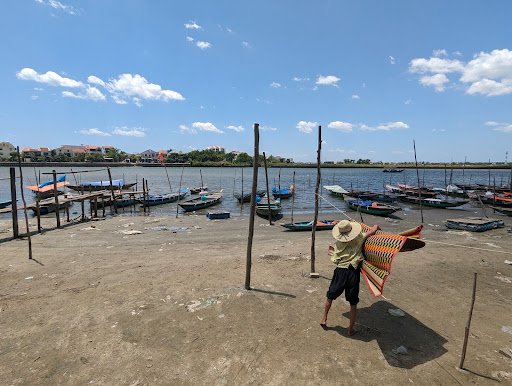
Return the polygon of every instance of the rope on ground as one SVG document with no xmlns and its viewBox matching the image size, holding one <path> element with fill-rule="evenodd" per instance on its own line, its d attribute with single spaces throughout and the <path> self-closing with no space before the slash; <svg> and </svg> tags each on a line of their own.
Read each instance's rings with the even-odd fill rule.
<svg viewBox="0 0 512 386">
<path fill-rule="evenodd" d="M 105 171 L 109 169 L 105 168 L 103 169 L 88 170 L 80 171 L 71 171 L 73 170 L 66 172 L 56 172 L 57 175 L 66 174 L 77 174 L 93 172 Z M 52 172 L 46 172 L 40 174 L 47 175 L 51 175 L 54 173 Z"/>
<path fill-rule="evenodd" d="M 337 207 L 321 195 L 316 193 L 313 194 L 318 195 L 318 197 L 324 200 L 325 201 L 335 209 L 339 212 L 343 214 L 345 216 L 350 220 L 354 221 L 350 216 L 346 214 L 347 213 L 343 211 Z"/>
<path fill-rule="evenodd" d="M 475 247 L 461 245 L 431 240 L 422 238 L 422 240 L 428 242 L 441 244 L 449 246 L 462 248 L 479 250 L 489 252 L 499 253 L 506 254 L 511 254 L 512 256 L 512 252 L 503 251 L 490 249 Z"/>
</svg>

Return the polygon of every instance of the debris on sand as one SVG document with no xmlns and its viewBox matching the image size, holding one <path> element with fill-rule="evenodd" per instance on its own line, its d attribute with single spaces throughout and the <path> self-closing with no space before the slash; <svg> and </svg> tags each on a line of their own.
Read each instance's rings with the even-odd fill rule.
<svg viewBox="0 0 512 386">
<path fill-rule="evenodd" d="M 512 327 L 510 326 L 502 326 L 501 331 L 509 334 L 512 334 Z"/>
<path fill-rule="evenodd" d="M 406 347 L 402 345 L 394 349 L 392 349 L 392 351 L 394 354 L 407 355 L 408 355 L 408 351 Z"/>
<path fill-rule="evenodd" d="M 512 278 L 504 276 L 495 276 L 495 278 L 503 282 L 508 284 L 512 284 Z"/>
<path fill-rule="evenodd" d="M 169 226 L 161 225 L 163 226 L 158 226 L 149 228 L 145 228 L 145 229 L 149 229 L 155 231 L 171 231 L 174 233 L 186 231 L 190 228 L 186 227 L 181 227 Z"/>
<path fill-rule="evenodd" d="M 512 261 L 508 260 L 505 260 L 504 263 L 510 265 L 512 265 Z"/>
<path fill-rule="evenodd" d="M 122 234 L 127 235 L 131 235 L 142 234 L 142 232 L 138 230 L 124 230 L 119 232 Z"/>
</svg>

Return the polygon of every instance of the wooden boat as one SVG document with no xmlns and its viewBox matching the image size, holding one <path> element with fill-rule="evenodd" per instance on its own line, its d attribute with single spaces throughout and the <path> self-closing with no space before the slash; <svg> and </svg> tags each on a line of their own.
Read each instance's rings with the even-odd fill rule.
<svg viewBox="0 0 512 386">
<path fill-rule="evenodd" d="M 0 209 L 3 209 L 11 205 L 12 203 L 12 201 L 0 201 Z"/>
<path fill-rule="evenodd" d="M 323 186 L 323 188 L 330 192 L 332 194 L 339 197 L 343 197 L 343 194 L 348 194 L 349 192 L 339 185 L 331 185 L 329 186 Z"/>
<path fill-rule="evenodd" d="M 56 210 L 56 206 L 54 202 L 47 202 L 49 203 L 44 203 L 40 204 L 39 209 L 39 211 L 40 215 L 44 215 L 55 212 Z M 71 206 L 71 204 L 68 200 L 64 202 L 59 202 L 58 206 L 59 210 L 62 210 Z M 37 209 L 36 205 L 32 205 L 27 207 L 28 208 L 32 210 L 34 215 L 37 215 Z"/>
<path fill-rule="evenodd" d="M 242 195 L 239 193 L 235 193 L 234 196 L 240 203 L 243 202 L 250 202 L 252 193 L 244 193 L 243 197 L 243 201 L 242 199 Z M 263 198 L 266 194 L 266 191 L 264 190 L 257 190 L 256 195 L 257 199 L 256 197 L 257 202 L 259 202 L 258 197 L 261 199 L 262 196 Z"/>
<path fill-rule="evenodd" d="M 198 194 L 202 191 L 208 191 L 208 186 L 200 186 L 202 187 L 198 187 L 190 188 L 190 193 L 193 194 Z"/>
<path fill-rule="evenodd" d="M 54 197 L 54 189 L 55 185 L 53 181 L 47 181 L 39 185 L 30 186 L 26 186 L 26 188 L 32 191 L 35 195 L 37 199 L 42 200 L 49 198 Z M 58 188 L 63 188 L 70 185 L 65 179 L 66 176 L 62 176 L 56 179 L 57 195 L 61 195 L 65 193 Z"/>
<path fill-rule="evenodd" d="M 409 196 L 405 195 L 400 197 L 400 201 L 416 204 L 420 204 L 424 206 L 430 207 L 441 208 L 451 208 L 461 206 L 469 202 L 469 200 L 448 200 L 433 198 L 421 198 L 417 196 Z"/>
<path fill-rule="evenodd" d="M 262 217 L 267 218 L 271 217 L 272 219 L 281 213 L 281 204 L 280 199 L 275 200 L 264 197 L 256 206 L 256 214 Z M 270 210 L 269 207 L 269 200 L 270 202 Z"/>
<path fill-rule="evenodd" d="M 350 209 L 361 212 L 374 215 L 383 216 L 387 216 L 401 209 L 400 208 L 368 200 L 356 200 L 352 199 L 347 201 L 347 205 Z"/>
<path fill-rule="evenodd" d="M 383 169 L 383 172 L 388 173 L 398 173 L 403 172 L 404 169 L 390 168 L 387 168 Z"/>
<path fill-rule="evenodd" d="M 208 211 L 208 213 L 206 215 L 210 220 L 215 219 L 226 219 L 230 218 L 230 212 L 228 211 Z"/>
<path fill-rule="evenodd" d="M 220 203 L 223 197 L 222 191 L 220 192 L 204 194 L 199 197 L 195 198 L 177 204 L 186 212 L 199 210 Z"/>
<path fill-rule="evenodd" d="M 420 188 L 413 186 L 401 184 L 398 184 L 398 188 L 400 189 L 402 193 L 407 195 L 410 196 L 420 196 L 420 194 L 422 198 L 433 198 L 437 196 L 437 192 L 427 188 Z"/>
<path fill-rule="evenodd" d="M 311 231 L 313 226 L 313 221 L 303 221 L 305 222 L 286 223 L 280 225 L 291 231 Z M 326 230 L 330 230 L 339 222 L 336 220 L 318 220 L 316 226 L 316 231 Z"/>
<path fill-rule="evenodd" d="M 481 232 L 502 227 L 504 227 L 504 223 L 502 220 L 489 218 L 475 217 L 467 217 L 469 218 L 448 219 L 445 224 L 447 228 L 451 229 L 464 230 L 474 232 Z"/>
<path fill-rule="evenodd" d="M 136 198 L 132 198 L 116 199 L 114 202 L 114 207 L 117 208 L 122 208 L 127 207 L 134 206 L 141 203 L 142 202 L 140 199 Z"/>
<path fill-rule="evenodd" d="M 477 197 L 482 203 L 494 206 L 504 207 L 508 208 L 512 208 L 512 197 L 503 195 L 495 194 L 488 195 L 486 194 L 482 194 Z"/>
<path fill-rule="evenodd" d="M 501 207 L 497 207 L 493 206 L 491 208 L 496 211 L 500 213 L 504 214 L 508 216 L 512 216 L 512 208 Z"/>
<path fill-rule="evenodd" d="M 272 193 L 275 199 L 279 198 L 284 199 L 292 197 L 294 193 L 294 186 L 292 185 L 291 184 L 290 188 L 286 188 L 278 189 L 276 186 L 272 187 Z"/>
<path fill-rule="evenodd" d="M 392 193 L 402 194 L 402 190 L 397 186 L 386 184 L 385 187 L 386 190 Z"/>
<path fill-rule="evenodd" d="M 146 206 L 155 206 L 170 203 L 175 202 L 184 198 L 187 194 L 188 190 L 187 191 L 183 191 L 179 193 L 178 192 L 161 195 L 150 195 L 147 197 L 145 202 Z"/>
<path fill-rule="evenodd" d="M 101 181 L 85 182 L 81 184 L 77 185 L 68 185 L 68 188 L 80 192 L 85 192 L 105 190 L 113 189 L 116 190 L 127 190 L 131 188 L 137 184 L 135 182 L 131 183 L 125 184 L 123 179 L 119 179 L 115 180 L 112 180 L 112 186 L 109 181 Z"/>
</svg>

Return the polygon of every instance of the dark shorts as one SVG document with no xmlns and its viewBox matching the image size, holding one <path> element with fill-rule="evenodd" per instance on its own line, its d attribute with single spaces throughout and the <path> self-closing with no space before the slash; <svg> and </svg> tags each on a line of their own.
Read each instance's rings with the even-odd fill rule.
<svg viewBox="0 0 512 386">
<path fill-rule="evenodd" d="M 345 299 L 352 305 L 357 305 L 359 298 L 360 269 L 356 269 L 351 266 L 348 268 L 341 268 L 337 267 L 334 271 L 330 285 L 326 295 L 328 299 L 333 300 L 337 299 L 345 291 Z"/>
</svg>

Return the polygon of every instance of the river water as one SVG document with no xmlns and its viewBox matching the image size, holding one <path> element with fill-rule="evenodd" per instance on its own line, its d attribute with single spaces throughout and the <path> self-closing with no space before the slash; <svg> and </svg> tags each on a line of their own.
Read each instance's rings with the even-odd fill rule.
<svg viewBox="0 0 512 386">
<path fill-rule="evenodd" d="M 232 194 L 242 192 L 242 173 L 244 194 L 250 192 L 252 180 L 252 167 L 241 168 L 227 167 L 223 168 L 167 167 L 171 188 L 164 167 L 111 167 L 112 179 L 123 179 L 127 182 L 138 182 L 138 188 L 142 189 L 141 180 L 147 178 L 151 194 L 167 193 L 178 189 L 182 172 L 182 187 L 191 187 L 201 186 L 201 173 L 205 185 L 212 191 L 224 190 L 224 200 L 214 209 L 231 211 L 231 216 L 247 216 L 249 212 L 249 204 L 244 204 L 243 209 Z M 417 185 L 416 169 L 407 169 L 400 173 L 383 173 L 381 169 L 359 168 L 324 169 L 322 171 L 322 185 L 339 184 L 348 190 L 351 188 L 378 191 L 383 191 L 383 184 L 407 183 L 413 185 Z M 288 187 L 292 182 L 294 172 L 296 192 L 294 206 L 294 214 L 308 214 L 314 211 L 314 191 L 316 179 L 316 168 L 270 168 L 268 172 L 270 189 L 279 183 L 279 174 L 281 187 Z M 81 173 L 67 173 L 67 180 L 72 184 L 88 181 L 108 180 L 107 169 L 95 168 L 74 167 L 72 171 Z M 454 170 L 452 177 L 453 183 L 478 183 L 487 184 L 489 180 L 489 171 L 485 169 L 477 170 Z M 445 169 L 427 169 L 418 171 L 422 185 L 432 187 L 443 187 L 445 183 Z M 332 213 L 337 210 L 331 205 L 344 209 L 344 203 L 338 198 L 332 196 L 323 188 L 320 195 L 327 200 L 320 200 L 320 213 Z M 35 168 L 23 167 L 24 185 L 35 185 L 37 176 L 40 172 L 42 181 L 49 180 L 51 176 L 41 174 L 51 172 L 51 168 Z M 10 200 L 9 176 L 9 167 L 0 167 L 0 201 Z M 510 170 L 491 170 L 491 184 L 495 181 L 496 185 L 509 184 Z M 176 202 L 151 208 L 151 213 L 159 215 L 170 215 L 176 213 Z M 264 169 L 260 167 L 258 179 L 258 188 L 265 189 L 265 176 Z M 289 215 L 291 211 L 292 199 L 283 200 L 283 215 Z M 24 190 L 27 203 L 33 202 L 34 198 L 30 190 Z M 414 206 L 399 204 L 406 210 L 410 209 L 414 210 Z M 57 172 L 70 172 L 71 168 L 61 168 Z M 79 205 L 75 203 L 72 211 L 79 211 Z M 446 179 L 450 180 L 450 173 L 448 169 Z M 18 199 L 21 204 L 21 197 L 18 190 Z M 9 215 L 0 215 L 4 218 Z M 127 208 L 126 212 L 132 210 Z"/>
</svg>

